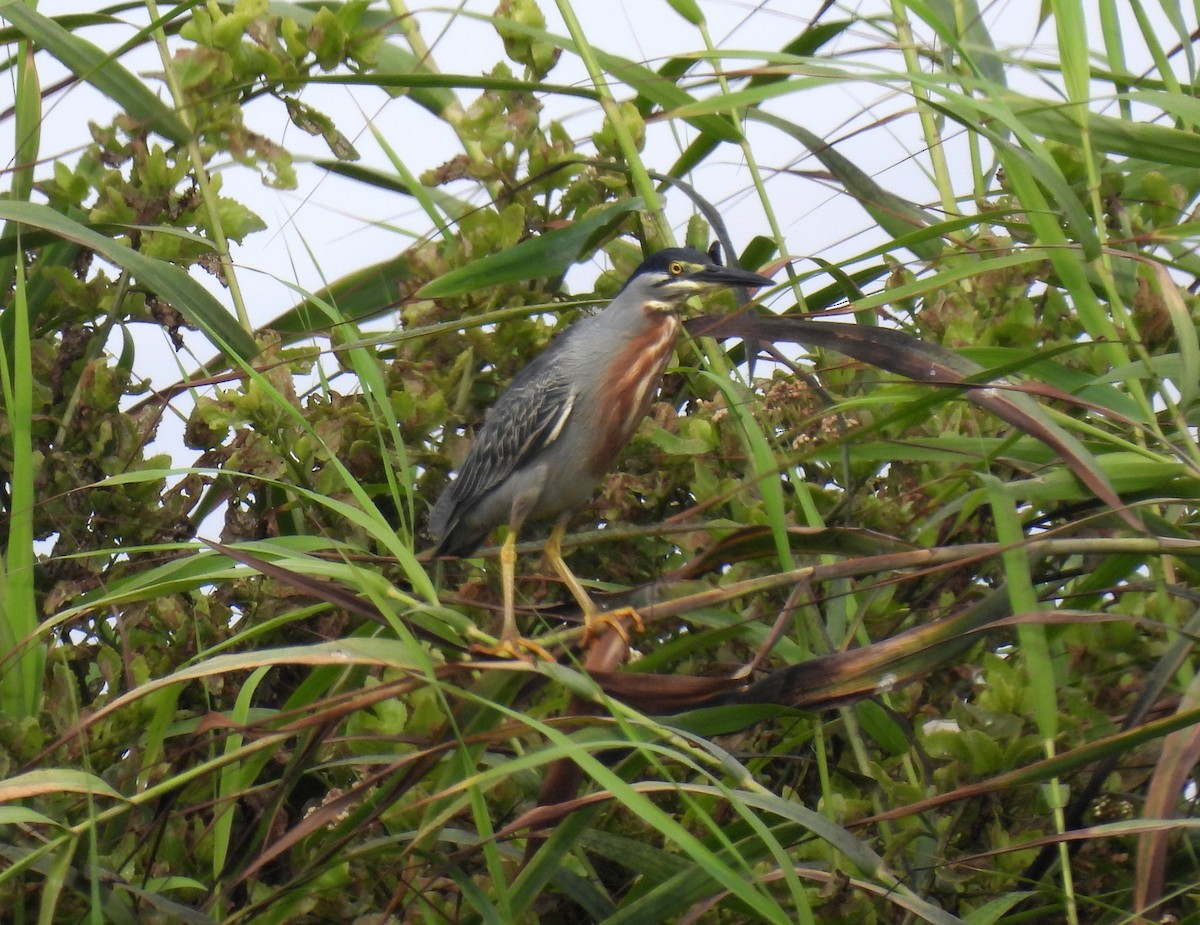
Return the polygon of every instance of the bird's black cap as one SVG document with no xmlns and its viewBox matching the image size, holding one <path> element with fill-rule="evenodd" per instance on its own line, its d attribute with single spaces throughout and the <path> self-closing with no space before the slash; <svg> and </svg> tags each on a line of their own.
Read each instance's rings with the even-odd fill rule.
<svg viewBox="0 0 1200 925">
<path fill-rule="evenodd" d="M 690 247 L 662 249 L 646 259 L 629 278 L 633 280 L 647 273 L 658 273 L 674 275 L 716 285 L 741 286 L 754 288 L 773 285 L 773 281 L 769 278 L 737 267 L 723 267 L 709 255 Z M 682 268 L 679 272 L 674 271 L 676 267 Z"/>
</svg>

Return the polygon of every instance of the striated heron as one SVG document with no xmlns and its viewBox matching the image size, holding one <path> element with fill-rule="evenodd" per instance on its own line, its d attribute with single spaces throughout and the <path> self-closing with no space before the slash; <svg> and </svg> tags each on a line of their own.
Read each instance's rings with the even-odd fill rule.
<svg viewBox="0 0 1200 925">
<path fill-rule="evenodd" d="M 628 638 L 618 617 L 629 616 L 640 628 L 640 618 L 631 610 L 601 613 L 561 557 L 561 540 L 571 513 L 586 503 L 647 412 L 681 331 L 678 307 L 691 296 L 730 286 L 753 288 L 772 285 L 769 278 L 733 267 L 722 267 L 706 254 L 692 248 L 671 248 L 657 252 L 640 265 L 607 308 L 572 325 L 517 374 L 492 407 L 456 479 L 450 483 L 433 508 L 428 527 L 437 540 L 436 555 L 464 556 L 474 552 L 494 527 L 507 523 L 509 531 L 502 547 L 503 623 L 499 644 L 487 652 L 519 658 L 522 649 L 548 659 L 545 649 L 517 634 L 514 612 L 515 545 L 521 528 L 529 521 L 557 519 L 544 547 L 548 560 L 583 612 L 586 640 L 606 623 Z"/>
</svg>

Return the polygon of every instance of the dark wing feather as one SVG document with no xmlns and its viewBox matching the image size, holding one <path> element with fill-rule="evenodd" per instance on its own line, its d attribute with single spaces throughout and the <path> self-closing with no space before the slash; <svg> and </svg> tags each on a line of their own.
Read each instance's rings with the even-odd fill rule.
<svg viewBox="0 0 1200 925">
<path fill-rule="evenodd" d="M 552 362 L 540 363 L 536 360 L 518 375 L 489 412 L 456 480 L 449 485 L 435 507 L 430 520 L 430 528 L 435 536 L 447 541 L 460 516 L 520 467 L 530 461 L 560 435 L 574 404 L 575 391 L 559 365 Z M 552 359 L 548 352 L 538 359 Z"/>
<path fill-rule="evenodd" d="M 481 497 L 548 446 L 560 433 L 574 402 L 574 391 L 567 380 L 558 379 L 553 381 L 544 380 L 524 386 L 515 382 L 491 410 L 455 484 L 455 492 L 460 501 L 468 502 Z"/>
</svg>

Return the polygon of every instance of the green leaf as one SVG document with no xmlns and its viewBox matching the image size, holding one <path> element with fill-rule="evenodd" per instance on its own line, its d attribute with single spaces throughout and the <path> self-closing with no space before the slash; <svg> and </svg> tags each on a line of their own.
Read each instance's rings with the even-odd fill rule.
<svg viewBox="0 0 1200 925">
<path fill-rule="evenodd" d="M 54 20 L 38 13 L 20 0 L 0 0 L 0 15 L 9 21 L 39 47 L 45 49 L 80 79 L 90 84 L 119 105 L 141 124 L 178 144 L 186 143 L 192 135 L 183 120 L 140 80 L 106 52 L 69 31 Z"/>
<path fill-rule="evenodd" d="M 1180 393 L 1179 404 L 1186 410 L 1195 403 L 1200 385 L 1200 350 L 1195 323 L 1179 288 L 1166 268 L 1154 262 L 1151 266 L 1158 280 L 1164 305 L 1170 316 L 1179 347 L 1180 374 L 1174 381 Z"/>
<path fill-rule="evenodd" d="M 101 778 L 88 772 L 67 768 L 49 768 L 27 772 L 10 777 L 0 783 L 0 802 L 26 799 L 41 794 L 50 794 L 62 792 L 85 793 L 119 799 L 123 799 L 122 795 Z"/>
<path fill-rule="evenodd" d="M 171 264 L 156 260 L 63 215 L 44 205 L 29 203 L 0 201 L 0 218 L 48 231 L 59 237 L 87 247 L 133 275 L 139 283 L 181 312 L 187 320 L 201 330 L 215 346 L 225 354 L 248 360 L 258 354 L 258 348 L 250 334 L 240 327 L 231 313 L 213 296 L 184 270 Z"/>
<path fill-rule="evenodd" d="M 889 713 L 875 700 L 865 700 L 856 704 L 854 708 L 864 732 L 869 736 L 889 754 L 896 756 L 907 754 L 911 741 L 893 715 Z"/>
<path fill-rule="evenodd" d="M 700 25 L 705 22 L 704 14 L 695 0 L 667 0 L 670 6 L 685 19 L 690 23 L 694 25 Z"/>
<path fill-rule="evenodd" d="M 306 79 L 306 84 L 321 84 L 376 87 L 384 89 L 409 89 L 416 100 L 416 91 L 453 88 L 552 94 L 556 96 L 576 97 L 593 101 L 599 100 L 596 92 L 589 88 L 538 82 L 509 77 L 499 77 L 484 75 L 412 73 L 406 71 L 398 73 L 383 73 L 375 72 L 365 75 L 315 75 Z"/>
<path fill-rule="evenodd" d="M 1147 122 L 1135 122 L 1088 111 L 1082 113 L 1056 101 L 1041 100 L 1014 94 L 1004 94 L 1000 99 L 1029 129 L 1043 137 L 1075 146 L 1082 146 L 1081 121 L 1086 125 L 1092 146 L 1105 153 L 1137 158 L 1161 164 L 1172 164 L 1194 168 L 1200 161 L 1200 136 L 1193 132 Z"/>
<path fill-rule="evenodd" d="M 0 826 L 7 825 L 27 825 L 31 824 L 51 826 L 58 826 L 60 823 L 43 813 L 21 806 L 0 806 Z"/>
<path fill-rule="evenodd" d="M 640 197 L 596 209 L 586 217 L 567 226 L 530 238 L 507 250 L 485 257 L 445 274 L 429 283 L 416 293 L 417 298 L 447 298 L 507 283 L 558 276 L 576 261 L 593 235 L 626 214 L 644 206 Z"/>
<path fill-rule="evenodd" d="M 749 110 L 748 118 L 766 123 L 790 135 L 802 144 L 835 176 L 862 207 L 890 236 L 899 237 L 929 226 L 938 226 L 934 217 L 915 204 L 884 189 L 873 178 L 835 150 L 826 140 L 802 127 L 771 114 L 758 110 Z M 932 260 L 938 257 L 942 250 L 942 238 L 934 236 L 924 237 L 916 236 L 907 243 L 908 248 L 923 259 Z"/>
<path fill-rule="evenodd" d="M 1009 910 L 1032 894 L 1027 892 L 1012 892 L 999 897 L 988 902 L 967 915 L 964 919 L 965 925 L 991 925 L 1001 920 Z"/>
</svg>

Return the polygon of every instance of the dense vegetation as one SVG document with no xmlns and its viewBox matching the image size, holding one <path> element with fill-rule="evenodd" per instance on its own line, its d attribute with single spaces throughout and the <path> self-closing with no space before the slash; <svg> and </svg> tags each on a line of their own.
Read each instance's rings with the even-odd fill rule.
<svg viewBox="0 0 1200 925">
<path fill-rule="evenodd" d="M 692 51 L 669 56 L 644 34 L 645 61 L 618 56 L 580 25 L 570 1 L 501 0 L 498 10 L 408 11 L 401 1 L 125 3 L 50 16 L 19 0 L 0 0 L 10 101 L 0 221 L 0 917 L 9 922 L 995 922 L 1200 922 L 1195 766 L 1200 749 L 1200 690 L 1193 645 L 1200 627 L 1200 341 L 1196 28 L 1177 5 L 1046 0 L 1036 48 L 1000 48 L 989 30 L 1009 12 L 966 1 L 825 5 L 811 22 L 763 5 L 778 44 L 719 48 L 696 0 L 670 0 L 670 37 Z M 523 628 L 562 657 L 555 663 L 482 661 L 470 649 L 496 631 L 499 577 L 493 549 L 465 562 L 429 562 L 426 515 L 494 396 L 557 329 L 611 296 L 648 250 L 718 237 L 735 260 L 780 281 L 756 307 L 726 295 L 697 307 L 657 405 L 570 536 L 569 562 L 614 605 L 635 604 L 648 624 L 632 658 L 612 635 L 585 652 L 569 599 L 524 543 L 518 592 Z M 246 307 L 238 244 L 278 230 L 223 181 L 245 171 L 280 189 L 303 184 L 290 146 L 256 127 L 259 112 L 282 113 L 329 148 L 317 167 L 418 216 L 420 228 L 379 264 L 321 268 L 328 281 L 255 318 Z M 330 82 L 393 95 L 395 110 L 435 121 L 456 144 L 455 157 L 432 160 L 416 131 L 372 124 L 387 160 L 358 163 L 342 112 L 322 111 L 305 95 Z M 41 130 L 45 113 L 81 83 L 108 99 L 82 150 L 60 150 Z M 803 115 L 831 85 L 880 101 L 845 139 L 820 137 Z M 465 26 L 497 31 L 508 59 L 444 74 L 428 35 L 450 46 Z M 861 239 L 813 222 L 782 182 L 799 174 L 871 224 Z M 854 136 L 911 161 L 929 201 L 855 161 Z M 733 198 L 752 199 L 762 226 L 730 243 L 719 214 Z M 181 446 L 158 435 L 172 417 L 186 421 Z M 178 382 L 162 382 L 162 357 L 176 353 Z M 733 163 L 732 188 L 704 180 Z"/>
</svg>

